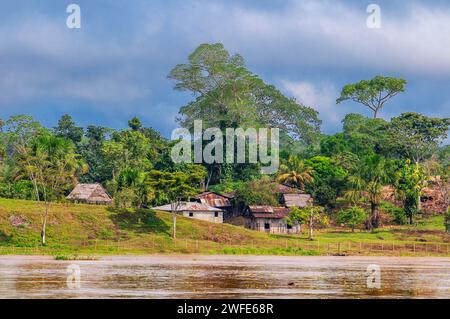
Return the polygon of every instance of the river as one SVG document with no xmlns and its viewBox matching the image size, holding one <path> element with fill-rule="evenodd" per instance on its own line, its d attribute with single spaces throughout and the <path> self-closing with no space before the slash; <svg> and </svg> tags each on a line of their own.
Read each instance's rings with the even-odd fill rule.
<svg viewBox="0 0 450 319">
<path fill-rule="evenodd" d="M 278 256 L 210 256 L 181 255 L 183 256 L 127 256 L 103 257 L 97 260 L 87 261 L 56 261 L 52 257 L 30 256 L 0 256 L 0 298 L 450 298 L 450 258 L 368 257 L 300 257 Z M 368 267 L 375 270 L 370 279 L 368 284 Z"/>
</svg>

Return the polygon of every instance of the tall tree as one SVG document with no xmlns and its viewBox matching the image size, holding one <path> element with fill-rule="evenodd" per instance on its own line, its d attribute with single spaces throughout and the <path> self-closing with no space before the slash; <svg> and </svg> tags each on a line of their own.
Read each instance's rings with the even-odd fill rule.
<svg viewBox="0 0 450 319">
<path fill-rule="evenodd" d="M 202 120 L 204 128 L 216 127 L 222 130 L 229 128 L 269 127 L 280 129 L 280 135 L 292 140 L 293 139 L 309 144 L 317 142 L 319 136 L 321 123 L 315 110 L 310 107 L 304 106 L 285 96 L 273 86 L 267 84 L 246 67 L 243 57 L 237 54 L 231 55 L 220 42 L 213 44 L 202 44 L 190 55 L 186 64 L 178 64 L 167 77 L 175 81 L 175 90 L 192 92 L 196 98 L 180 109 L 180 117 L 176 120 L 185 128 L 192 129 L 195 120 Z M 215 163 L 209 166 L 210 173 L 214 173 L 213 181 L 220 181 L 225 171 L 222 164 Z"/>
<path fill-rule="evenodd" d="M 70 115 L 66 114 L 61 117 L 62 118 L 58 121 L 58 125 L 54 128 L 55 135 L 59 136 L 72 141 L 75 144 L 81 142 L 84 132 L 83 128 L 81 127 L 76 126 L 75 123 Z"/>
<path fill-rule="evenodd" d="M 398 196 L 403 200 L 403 206 L 404 212 L 409 221 L 410 224 L 413 224 L 413 219 L 420 209 L 420 197 L 422 190 L 426 185 L 427 177 L 424 168 L 418 163 L 413 163 L 408 159 L 402 163 L 401 167 L 395 172 L 394 183 Z"/>
<path fill-rule="evenodd" d="M 370 204 L 371 215 L 368 221 L 368 227 L 370 231 L 379 226 L 379 222 L 378 207 L 381 202 L 383 194 L 382 192 L 383 186 L 387 183 L 388 177 L 386 171 L 385 159 L 379 155 L 366 156 L 361 160 L 356 169 L 349 177 L 348 190 L 345 192 L 344 197 L 355 205 L 360 201 L 363 200 Z"/>
<path fill-rule="evenodd" d="M 46 227 L 50 209 L 51 201 L 59 198 L 62 194 L 76 183 L 76 179 L 79 174 L 86 171 L 86 167 L 84 163 L 75 152 L 73 144 L 71 141 L 49 134 L 43 134 L 33 138 L 28 146 L 17 145 L 18 178 L 26 177 L 34 184 L 36 200 L 44 204 L 44 209 L 40 211 L 41 223 L 41 241 L 44 246 L 46 243 Z"/>
<path fill-rule="evenodd" d="M 164 202 L 168 201 L 171 205 L 173 224 L 173 231 L 172 235 L 175 240 L 177 232 L 177 215 L 181 204 L 181 200 L 185 200 L 197 194 L 198 194 L 201 185 L 204 180 L 206 173 L 203 167 L 198 165 L 190 165 L 185 172 L 166 172 L 154 170 L 150 171 L 148 176 L 147 183 L 153 188 L 156 199 Z"/>
<path fill-rule="evenodd" d="M 402 79 L 390 77 L 377 76 L 370 80 L 362 80 L 356 83 L 347 85 L 343 88 L 340 96 L 336 102 L 338 104 L 344 101 L 349 100 L 365 105 L 373 111 L 373 117 L 377 118 L 379 111 L 384 107 L 387 102 L 401 92 L 405 92 L 406 81 Z"/>
<path fill-rule="evenodd" d="M 387 148 L 395 155 L 399 155 L 405 159 L 409 159 L 417 163 L 429 158 L 432 154 L 437 152 L 440 144 L 447 137 L 450 123 L 450 118 L 432 118 L 413 112 L 402 113 L 399 117 L 393 118 L 388 128 L 389 138 L 387 141 Z"/>
</svg>

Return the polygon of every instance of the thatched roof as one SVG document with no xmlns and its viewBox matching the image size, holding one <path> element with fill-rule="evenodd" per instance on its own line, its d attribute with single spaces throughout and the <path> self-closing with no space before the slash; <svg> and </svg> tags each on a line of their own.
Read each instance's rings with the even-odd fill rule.
<svg viewBox="0 0 450 319">
<path fill-rule="evenodd" d="M 99 184 L 95 183 L 96 184 L 78 184 L 67 197 L 68 200 L 77 201 L 86 203 L 99 204 L 110 204 L 112 201 L 111 197 L 107 193 L 105 189 Z"/>
<path fill-rule="evenodd" d="M 307 194 L 283 194 L 283 199 L 286 207 L 298 207 L 302 208 L 308 206 L 309 203 L 311 199 L 311 195 Z"/>
</svg>

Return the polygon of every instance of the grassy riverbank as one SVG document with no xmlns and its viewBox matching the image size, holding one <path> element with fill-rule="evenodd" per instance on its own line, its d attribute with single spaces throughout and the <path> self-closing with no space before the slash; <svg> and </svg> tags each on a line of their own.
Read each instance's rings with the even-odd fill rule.
<svg viewBox="0 0 450 319">
<path fill-rule="evenodd" d="M 442 216 L 436 216 L 420 221 L 416 227 L 400 226 L 381 228 L 373 233 L 359 232 L 352 233 L 344 229 L 326 229 L 317 231 L 315 241 L 310 241 L 304 236 L 269 235 L 226 224 L 215 224 L 179 217 L 177 225 L 177 240 L 171 239 L 172 225 L 171 214 L 146 210 L 118 210 L 102 206 L 63 204 L 52 205 L 47 231 L 47 247 L 40 246 L 39 229 L 39 206 L 37 202 L 0 199 L 0 254 L 36 254 L 53 255 L 63 259 L 80 256 L 130 254 L 216 254 L 291 255 L 378 255 L 449 256 L 450 236 L 444 233 Z"/>
</svg>

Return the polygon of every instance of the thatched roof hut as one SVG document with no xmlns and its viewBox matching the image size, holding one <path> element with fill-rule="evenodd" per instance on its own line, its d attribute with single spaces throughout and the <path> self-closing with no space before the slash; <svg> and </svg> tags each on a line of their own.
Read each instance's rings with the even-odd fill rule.
<svg viewBox="0 0 450 319">
<path fill-rule="evenodd" d="M 108 195 L 106 191 L 101 184 L 96 183 L 94 184 L 78 184 L 66 198 L 71 201 L 79 203 L 95 204 L 108 205 L 112 203 L 112 198 Z"/>
</svg>

